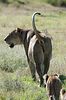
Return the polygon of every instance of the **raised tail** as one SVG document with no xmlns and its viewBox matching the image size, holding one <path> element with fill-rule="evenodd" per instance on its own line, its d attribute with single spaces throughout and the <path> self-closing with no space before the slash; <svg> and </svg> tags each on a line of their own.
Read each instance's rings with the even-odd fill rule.
<svg viewBox="0 0 66 100">
<path fill-rule="evenodd" d="M 38 12 L 34 12 L 36 13 L 33 13 L 32 18 L 32 24 L 34 32 L 37 32 L 38 31 L 35 24 L 35 15 L 40 15 L 42 14 Z"/>
<path fill-rule="evenodd" d="M 39 40 L 40 41 L 42 41 L 42 39 L 39 33 L 41 32 L 37 30 L 35 23 L 35 15 L 40 15 L 42 14 L 38 12 L 34 12 L 36 13 L 33 13 L 32 18 L 32 23 L 33 29 L 35 34 Z"/>
</svg>

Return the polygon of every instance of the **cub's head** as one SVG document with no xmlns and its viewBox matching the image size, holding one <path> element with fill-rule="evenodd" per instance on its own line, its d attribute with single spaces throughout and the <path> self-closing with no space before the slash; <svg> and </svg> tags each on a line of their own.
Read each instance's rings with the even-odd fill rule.
<svg viewBox="0 0 66 100">
<path fill-rule="evenodd" d="M 56 77 L 59 78 L 61 76 L 57 74 L 51 75 L 46 74 L 43 76 L 44 82 L 44 84 L 46 84 L 48 79 L 51 77 L 52 79 L 52 77 Z"/>
<path fill-rule="evenodd" d="M 10 46 L 8 47 L 12 48 L 16 45 L 21 44 L 22 41 L 21 38 L 20 38 L 23 31 L 22 29 L 18 28 L 14 30 L 10 33 L 9 34 L 4 40 L 5 42 L 6 40 L 6 43 Z"/>
</svg>

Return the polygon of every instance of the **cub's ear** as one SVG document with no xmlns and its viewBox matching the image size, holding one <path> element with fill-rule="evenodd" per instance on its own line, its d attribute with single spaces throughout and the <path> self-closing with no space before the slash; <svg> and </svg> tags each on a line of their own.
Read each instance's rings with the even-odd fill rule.
<svg viewBox="0 0 66 100">
<path fill-rule="evenodd" d="M 56 75 L 59 79 L 60 75 L 58 74 L 54 74 L 55 77 Z"/>
<path fill-rule="evenodd" d="M 47 75 L 46 73 L 43 77 L 45 83 L 47 83 L 47 81 L 49 77 L 48 73 Z"/>
<path fill-rule="evenodd" d="M 61 89 L 60 94 L 64 95 L 66 93 L 65 89 Z"/>
<path fill-rule="evenodd" d="M 16 28 L 16 32 L 19 32 L 20 34 L 21 30 L 20 28 Z"/>
</svg>

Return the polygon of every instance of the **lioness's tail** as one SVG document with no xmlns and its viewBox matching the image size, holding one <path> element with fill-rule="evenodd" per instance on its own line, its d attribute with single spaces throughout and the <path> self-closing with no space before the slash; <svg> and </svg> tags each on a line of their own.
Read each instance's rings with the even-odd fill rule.
<svg viewBox="0 0 66 100">
<path fill-rule="evenodd" d="M 33 29 L 35 33 L 35 34 L 40 40 L 40 36 L 41 37 L 39 33 L 41 32 L 37 30 L 35 23 L 35 15 L 40 15 L 42 14 L 38 12 L 34 12 L 36 13 L 33 13 L 32 18 L 32 23 Z"/>
<path fill-rule="evenodd" d="M 35 15 L 40 15 L 42 14 L 38 12 L 34 12 L 36 13 L 33 13 L 32 18 L 32 24 L 34 32 L 37 32 L 37 29 L 35 23 Z"/>
</svg>

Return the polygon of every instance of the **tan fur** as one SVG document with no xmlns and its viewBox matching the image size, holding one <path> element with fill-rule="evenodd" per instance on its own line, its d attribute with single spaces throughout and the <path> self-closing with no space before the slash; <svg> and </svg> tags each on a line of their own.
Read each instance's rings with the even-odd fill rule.
<svg viewBox="0 0 66 100">
<path fill-rule="evenodd" d="M 48 75 L 50 76 L 46 75 L 43 77 L 46 79 L 45 77 L 47 77 L 47 80 L 45 81 L 47 92 L 48 90 L 49 100 L 59 100 L 60 93 L 61 87 L 62 89 L 62 85 L 61 81 L 57 75 Z"/>
<path fill-rule="evenodd" d="M 35 81 L 36 79 L 36 75 L 35 77 L 36 69 L 40 79 L 40 87 L 43 83 L 43 75 L 47 73 L 49 68 L 50 61 L 52 54 L 52 47 L 51 38 L 46 35 L 45 36 L 45 32 L 43 38 L 42 35 L 41 37 L 38 30 L 37 33 L 40 37 L 40 39 L 37 37 L 36 32 L 35 30 L 26 30 L 18 28 L 16 29 L 9 34 L 5 39 L 6 43 L 10 45 L 9 46 L 12 48 L 16 45 L 23 44 L 25 49 L 26 54 L 28 63 L 31 71 L 32 77 Z"/>
<path fill-rule="evenodd" d="M 60 99 L 62 100 L 66 100 L 66 90 L 65 89 L 61 89 L 60 94 Z"/>
</svg>

